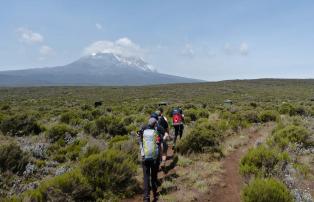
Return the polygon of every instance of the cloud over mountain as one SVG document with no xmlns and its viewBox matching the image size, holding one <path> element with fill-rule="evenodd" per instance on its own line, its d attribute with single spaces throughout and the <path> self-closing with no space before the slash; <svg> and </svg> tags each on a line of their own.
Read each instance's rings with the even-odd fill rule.
<svg viewBox="0 0 314 202">
<path fill-rule="evenodd" d="M 94 42 L 84 49 L 84 54 L 87 55 L 91 55 L 99 53 L 110 53 L 117 54 L 125 56 L 130 56 L 143 57 L 143 56 L 145 52 L 139 45 L 135 43 L 127 37 L 123 37 L 123 38 L 118 39 L 115 41 L 102 40 Z"/>
<path fill-rule="evenodd" d="M 30 44 L 38 43 L 42 43 L 44 39 L 44 37 L 39 33 L 33 31 L 27 28 L 21 27 L 17 29 L 17 31 L 19 35 L 20 41 L 23 42 Z"/>
</svg>

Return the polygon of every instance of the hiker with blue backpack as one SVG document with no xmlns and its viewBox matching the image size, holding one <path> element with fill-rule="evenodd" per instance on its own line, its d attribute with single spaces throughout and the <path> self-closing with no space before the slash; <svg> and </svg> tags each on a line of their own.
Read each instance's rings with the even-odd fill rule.
<svg viewBox="0 0 314 202">
<path fill-rule="evenodd" d="M 183 110 L 179 107 L 175 108 L 174 108 L 171 114 L 172 116 L 172 124 L 175 130 L 175 135 L 173 143 L 173 149 L 175 149 L 177 137 L 178 137 L 179 135 L 181 140 L 184 128 L 184 117 Z"/>
<path fill-rule="evenodd" d="M 142 159 L 142 163 L 144 179 L 144 202 L 150 202 L 150 190 L 154 191 L 153 192 L 153 197 L 154 197 L 153 201 L 157 201 L 158 197 L 157 192 L 157 176 L 159 168 L 160 156 L 160 147 L 162 136 L 164 133 L 163 127 L 158 127 L 157 120 L 156 118 L 150 117 L 147 125 L 142 128 L 138 133 L 139 138 L 140 150 Z"/>
</svg>

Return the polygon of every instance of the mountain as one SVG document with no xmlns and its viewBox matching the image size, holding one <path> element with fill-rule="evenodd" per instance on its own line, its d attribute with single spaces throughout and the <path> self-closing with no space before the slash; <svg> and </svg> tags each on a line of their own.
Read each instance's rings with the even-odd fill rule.
<svg viewBox="0 0 314 202">
<path fill-rule="evenodd" d="M 150 65 L 140 58 L 134 57 L 128 57 L 111 53 L 98 53 L 83 57 L 67 65 L 63 66 L 18 70 L 6 71 L 0 71 L 0 86 L 41 86 L 64 85 L 141 85 L 158 84 L 181 83 L 186 83 L 201 82 L 201 80 L 192 79 L 159 73 Z"/>
</svg>

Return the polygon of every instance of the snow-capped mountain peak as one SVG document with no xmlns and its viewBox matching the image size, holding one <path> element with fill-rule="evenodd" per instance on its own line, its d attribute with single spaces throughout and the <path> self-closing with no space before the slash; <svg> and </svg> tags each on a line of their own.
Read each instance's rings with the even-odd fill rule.
<svg viewBox="0 0 314 202">
<path fill-rule="evenodd" d="M 122 55 L 111 53 L 92 53 L 91 55 L 83 57 L 82 59 L 86 61 L 93 62 L 93 63 L 97 62 L 97 64 L 101 64 L 102 62 L 105 64 L 110 63 L 124 65 L 141 70 L 148 72 L 157 72 L 155 68 L 151 65 L 144 61 L 144 59 L 139 57 L 124 56 Z"/>
</svg>

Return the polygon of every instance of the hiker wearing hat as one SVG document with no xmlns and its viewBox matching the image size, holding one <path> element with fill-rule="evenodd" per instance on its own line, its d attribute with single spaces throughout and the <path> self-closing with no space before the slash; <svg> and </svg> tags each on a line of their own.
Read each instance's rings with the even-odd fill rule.
<svg viewBox="0 0 314 202">
<path fill-rule="evenodd" d="M 150 201 L 150 190 L 152 190 L 154 199 L 153 201 L 157 201 L 157 175 L 159 167 L 159 157 L 161 138 L 161 134 L 163 133 L 163 129 L 157 126 L 157 120 L 151 117 L 149 120 L 147 125 L 143 127 L 139 132 L 138 130 L 140 149 L 142 160 L 143 173 L 144 179 L 144 201 Z"/>
</svg>

